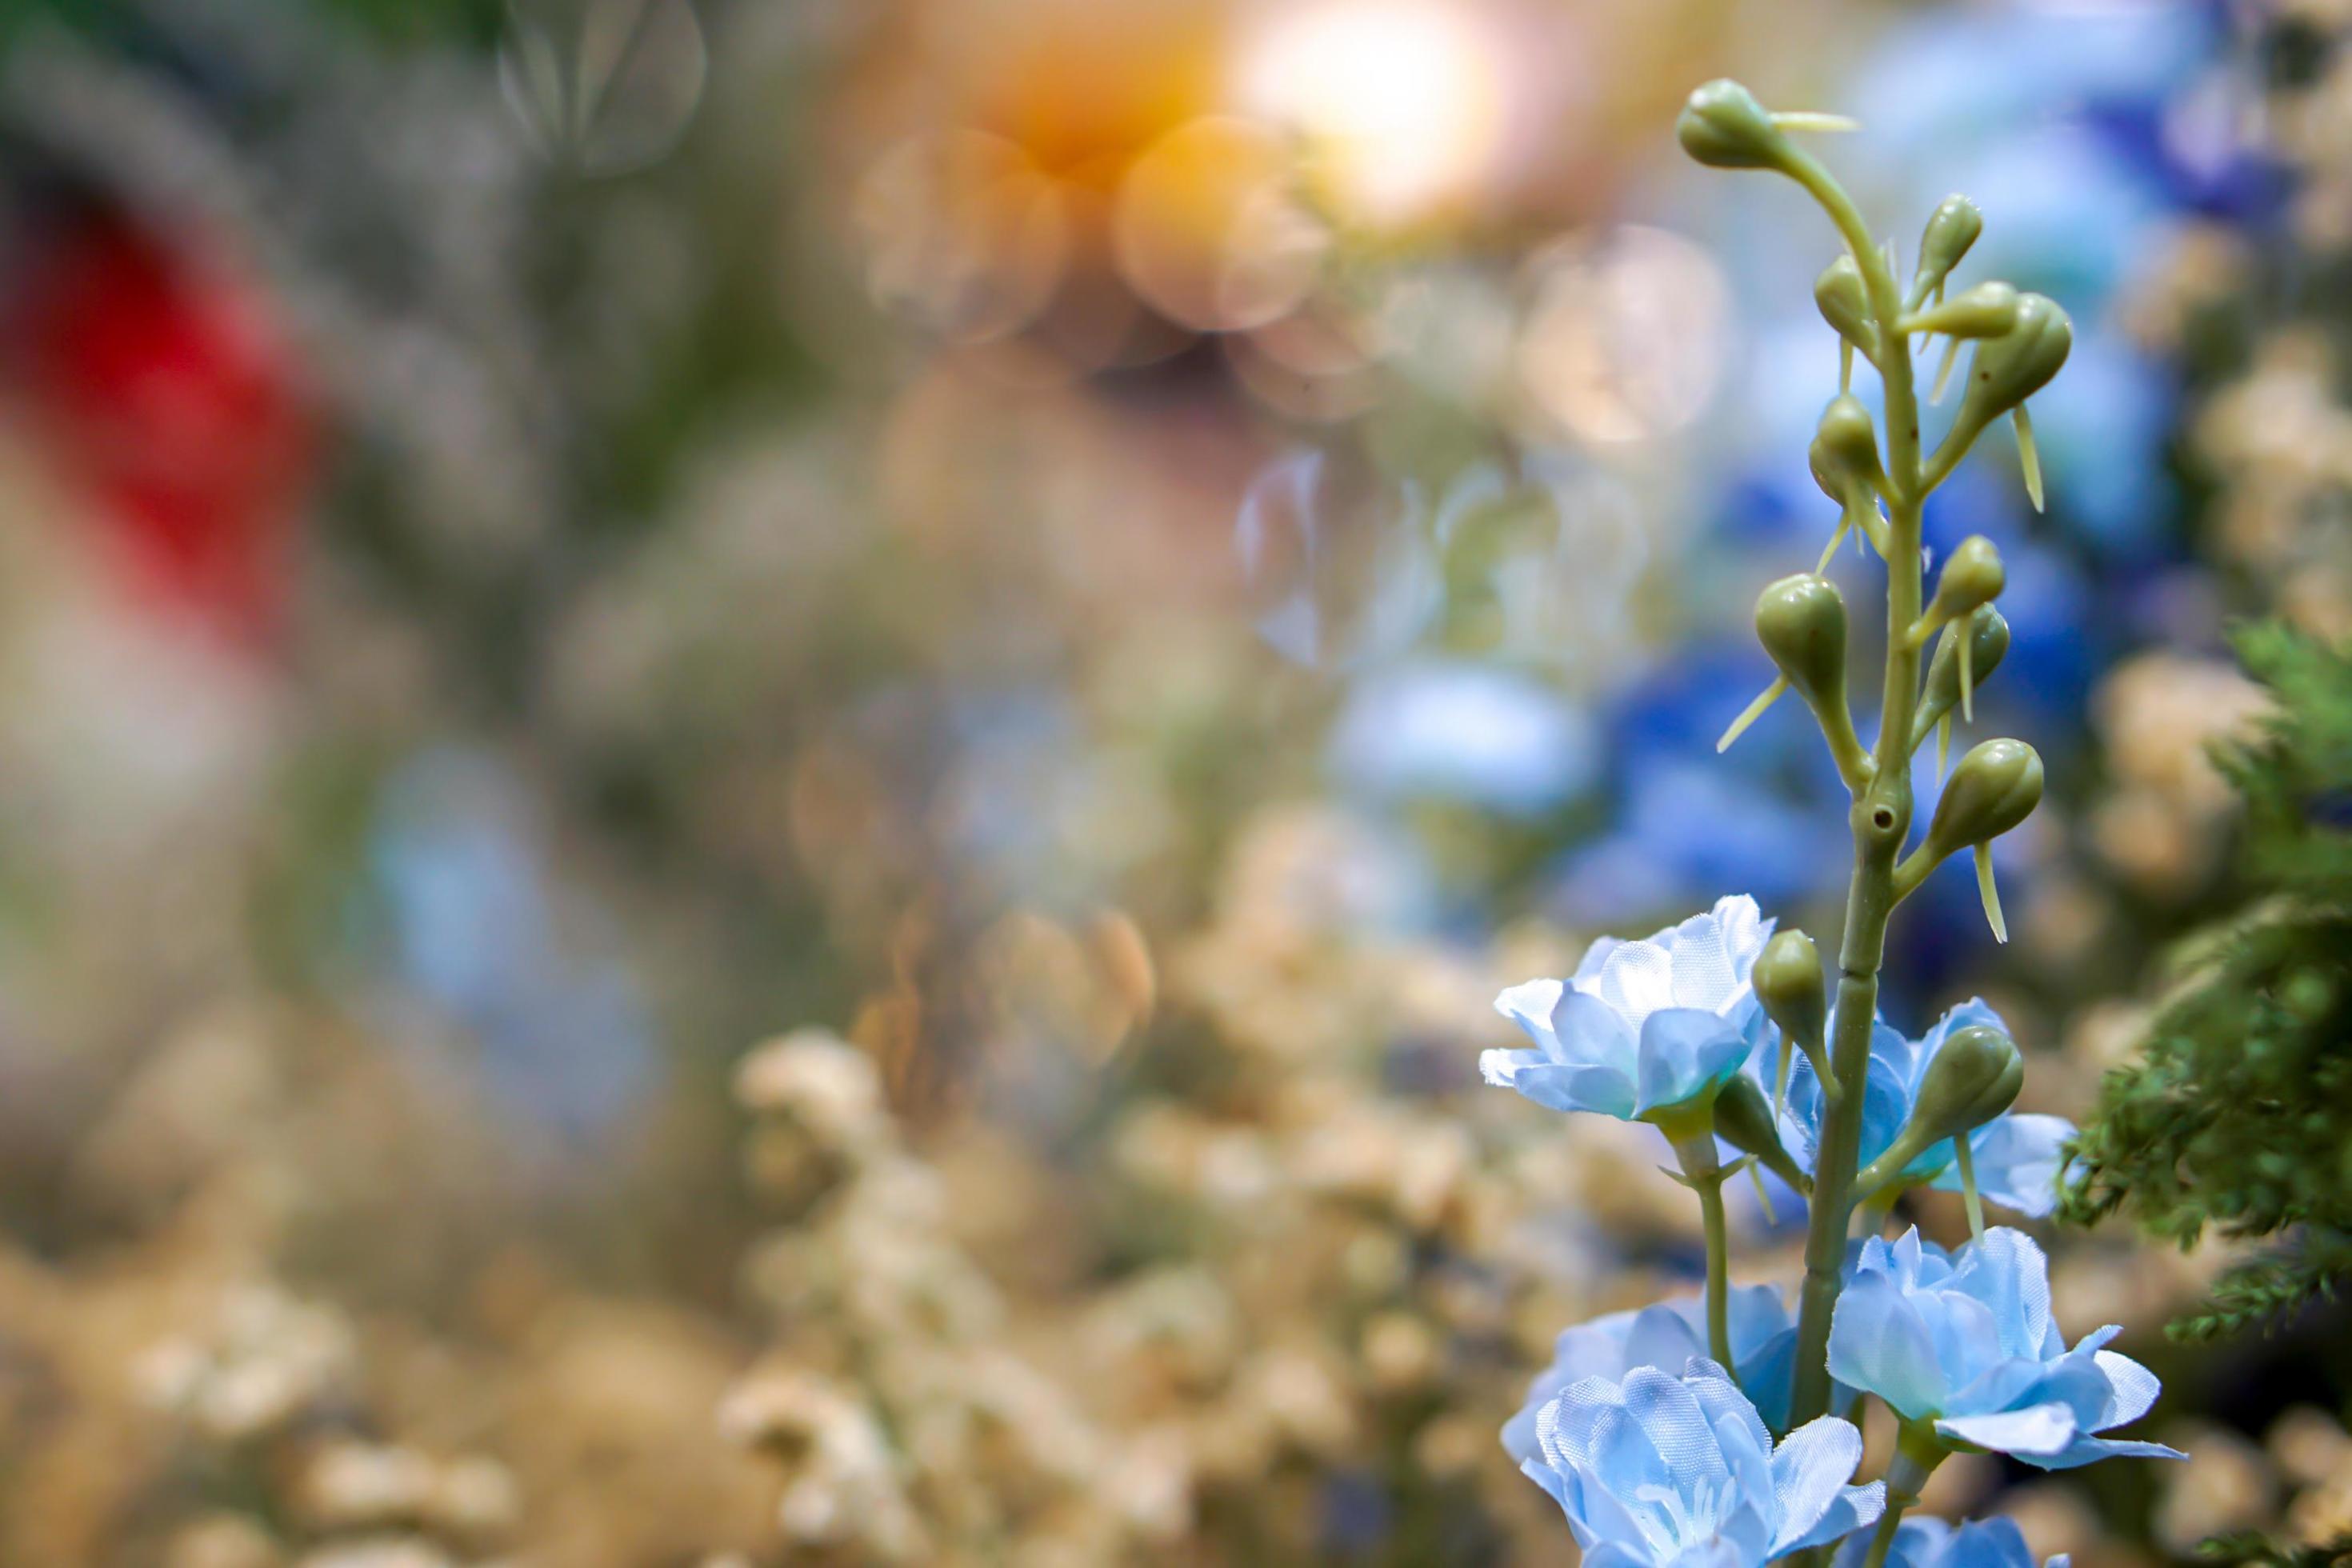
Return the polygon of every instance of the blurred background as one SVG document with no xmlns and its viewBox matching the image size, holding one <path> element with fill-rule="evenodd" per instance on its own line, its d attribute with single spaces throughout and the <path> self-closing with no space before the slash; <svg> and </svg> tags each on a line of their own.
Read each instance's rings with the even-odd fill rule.
<svg viewBox="0 0 2352 1568">
<path fill-rule="evenodd" d="M 1860 119 L 1826 153 L 1906 247 L 1937 199 L 1962 190 L 1989 216 L 1967 269 L 2053 294 L 2078 324 L 2073 363 L 2035 407 L 2052 497 L 2034 516 L 2000 436 L 1935 500 L 1930 541 L 1996 540 L 2017 640 L 1978 718 L 2047 758 L 2053 798 L 2002 850 L 2012 945 L 1991 943 L 1966 868 L 1947 867 L 1897 924 L 1888 1007 L 1907 1024 L 1981 993 L 2030 1047 L 2029 1109 L 2079 1115 L 2146 1016 L 2162 945 L 2237 901 L 2232 795 L 2206 757 L 2262 710 L 2221 637 L 2242 616 L 2352 634 L 2352 9 L 2332 0 L 14 0 L 0 40 L 0 1563 L 207 1568 L 757 1568 L 789 1563 L 1508 1563 L 1570 1561 L 1567 1530 L 1496 1440 L 1559 1327 L 1698 1283 L 1696 1219 L 1646 1129 L 1562 1120 L 1475 1083 L 1495 990 L 1740 891 L 1815 932 L 1835 929 L 1848 867 L 1842 791 L 1808 722 L 1777 710 L 1721 759 L 1712 742 L 1770 673 L 1746 625 L 1758 586 L 1813 560 L 1835 521 L 1802 457 L 1838 359 L 1808 291 L 1834 237 L 1792 188 L 1685 166 L 1669 127 L 1694 83 L 1731 72 L 1771 102 Z M 1980 1458 L 1944 1467 L 1929 1504 L 2007 1512 L 2084 1568 L 2163 1563 L 2243 1525 L 2317 1542 L 2352 1528 L 2352 1341 L 2341 1318 L 2185 1356 L 2160 1334 L 2224 1259 L 2044 1228 L 2069 1329 L 2116 1321 L 2168 1383 L 2148 1430 L 2197 1459 L 2047 1478 Z M 1746 1276 L 1790 1278 L 1799 1230 L 1740 1194 Z M 1873 603 L 1877 566 L 1845 552 L 1833 573 Z M 1966 1224 L 1938 1198 L 1913 1216 L 1948 1240 Z"/>
</svg>

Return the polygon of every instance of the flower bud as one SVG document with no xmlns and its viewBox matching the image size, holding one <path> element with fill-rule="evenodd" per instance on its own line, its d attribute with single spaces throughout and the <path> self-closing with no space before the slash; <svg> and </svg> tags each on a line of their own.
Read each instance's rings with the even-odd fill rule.
<svg viewBox="0 0 2352 1568">
<path fill-rule="evenodd" d="M 1994 739 L 1973 747 L 1956 766 L 1937 804 L 1924 847 L 1933 863 L 1964 847 L 1985 844 L 2021 825 L 2037 805 L 2043 791 L 2043 764 L 2032 746 L 2011 739 Z"/>
<path fill-rule="evenodd" d="M 1693 91 L 1677 119 L 1676 134 L 1685 153 L 1702 164 L 1722 168 L 1761 168 L 1784 166 L 1790 152 L 1786 137 L 1747 88 L 1727 79 L 1717 79 Z"/>
<path fill-rule="evenodd" d="M 2000 337 L 2015 330 L 2019 317 L 2021 295 L 2011 284 L 1989 280 L 1912 317 L 1908 325 L 1913 331 L 1943 333 L 1955 338 L 1983 339 Z"/>
<path fill-rule="evenodd" d="M 2020 1052 L 2007 1035 L 1990 1026 L 1976 1025 L 1955 1030 L 1947 1037 L 1926 1067 L 1905 1137 L 1921 1152 L 1946 1139 L 1963 1136 L 2004 1113 L 2015 1100 L 2022 1085 L 2023 1065 Z"/>
<path fill-rule="evenodd" d="M 1787 1151 L 1778 1132 L 1774 1112 L 1759 1086 L 1743 1073 L 1727 1079 L 1713 1103 L 1714 1132 L 1738 1151 L 1756 1156 L 1759 1163 L 1796 1189 L 1805 1191 L 1810 1184 Z"/>
<path fill-rule="evenodd" d="M 1770 584 L 1759 598 L 1755 623 L 1759 641 L 1791 688 L 1818 710 L 1822 701 L 1833 696 L 1843 708 L 1845 682 L 1846 614 L 1841 593 L 1828 578 L 1813 574 L 1797 574 Z"/>
<path fill-rule="evenodd" d="M 1936 592 L 1914 635 L 1914 647 L 1925 643 L 1927 634 L 1946 622 L 1965 617 L 1999 596 L 2005 584 L 2005 570 L 1997 548 L 1983 535 L 1972 535 L 1964 540 L 1947 561 L 1938 577 Z"/>
<path fill-rule="evenodd" d="M 1756 960 L 1751 972 L 1751 985 L 1768 1017 L 1789 1037 L 1811 1050 L 1823 1039 L 1827 1013 L 1826 991 L 1820 955 L 1814 942 L 1802 931 L 1792 928 L 1774 934 Z"/>
<path fill-rule="evenodd" d="M 1841 594 L 1828 579 L 1817 574 L 1798 574 L 1771 584 L 1759 597 L 1756 614 L 1757 634 L 1787 686 L 1796 690 L 1814 714 L 1842 776 L 1856 788 L 1869 773 L 1869 758 L 1854 731 L 1847 700 L 1845 669 L 1846 618 Z"/>
<path fill-rule="evenodd" d="M 1958 637 L 1954 636 L 1939 642 L 1929 665 L 1919 704 L 1914 715 L 1911 744 L 1915 751 L 1937 724 L 1961 703 L 1963 675 Z M 1969 619 L 1967 631 L 1970 684 L 1979 683 L 1991 674 L 2005 656 L 2011 642 L 2010 627 L 1999 610 L 1990 604 L 1979 606 Z"/>
<path fill-rule="evenodd" d="M 1955 423 L 1974 431 L 2020 404 L 2049 383 L 2068 358 L 2072 342 L 2071 321 L 2063 310 L 2045 296 L 2030 292 L 2018 294 L 2016 324 L 2006 334 L 1980 341 L 1974 353 L 1963 397 Z"/>
<path fill-rule="evenodd" d="M 1809 454 L 1815 479 L 1827 495 L 1843 504 L 1851 500 L 1856 484 L 1877 484 L 1883 477 L 1874 426 L 1864 405 L 1851 394 L 1841 394 L 1826 405 Z"/>
<path fill-rule="evenodd" d="M 1813 288 L 1817 307 L 1824 320 L 1843 338 L 1868 353 L 1875 353 L 1877 332 L 1870 315 L 1865 286 L 1859 268 L 1850 253 L 1842 253 L 1818 278 Z"/>
<path fill-rule="evenodd" d="M 1967 253 L 1983 230 L 1982 212 L 1969 198 L 1957 194 L 1947 197 L 1931 216 L 1922 236 L 1916 279 L 1929 291 L 1939 286 Z"/>
</svg>

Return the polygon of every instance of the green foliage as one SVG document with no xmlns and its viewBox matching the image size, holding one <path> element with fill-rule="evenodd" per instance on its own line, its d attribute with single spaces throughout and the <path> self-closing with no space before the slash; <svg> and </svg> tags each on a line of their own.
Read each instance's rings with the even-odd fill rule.
<svg viewBox="0 0 2352 1568">
<path fill-rule="evenodd" d="M 2081 1135 L 2062 1214 L 2088 1225 L 2126 1207 L 2147 1231 L 2189 1246 L 2211 1226 L 2234 1238 L 2281 1237 L 2277 1249 L 2231 1270 L 2218 1283 L 2209 1310 L 2171 1325 L 2175 1337 L 2205 1341 L 2278 1320 L 2332 1294 L 2335 1282 L 2352 1271 L 2352 656 L 2273 624 L 2246 629 L 2237 640 L 2241 657 L 2277 703 L 2258 742 L 2217 760 L 2246 802 L 2244 867 L 2263 895 L 2233 922 L 2192 941 L 2177 959 L 2182 974 L 2152 1022 L 2142 1060 L 2107 1075 L 2096 1111 Z"/>
<path fill-rule="evenodd" d="M 2255 1531 L 2241 1531 L 2216 1537 L 2202 1543 L 2199 1550 L 2200 1561 L 2218 1568 L 2340 1568 L 2352 1563 L 2352 1538 L 2340 1538 L 2322 1545 L 2312 1546 L 2284 1543 Z"/>
</svg>

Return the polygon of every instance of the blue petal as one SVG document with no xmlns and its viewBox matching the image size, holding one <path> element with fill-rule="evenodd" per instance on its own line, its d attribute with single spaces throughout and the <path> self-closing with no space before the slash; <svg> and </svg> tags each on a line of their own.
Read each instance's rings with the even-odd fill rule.
<svg viewBox="0 0 2352 1568">
<path fill-rule="evenodd" d="M 2075 1134 L 2075 1127 L 2062 1117 L 2012 1112 L 1997 1119 L 1971 1135 L 1970 1146 L 1979 1193 L 1988 1201 L 2033 1218 L 2046 1217 L 2054 1211 L 2064 1142 Z M 1941 1191 L 1960 1191 L 1961 1184 L 1956 1165 L 1940 1172 L 1932 1184 Z"/>
<path fill-rule="evenodd" d="M 2014 1520 L 2003 1516 L 1969 1522 L 1955 1532 L 1937 1568 L 2035 1568 L 2032 1554 L 2022 1531 Z"/>
<path fill-rule="evenodd" d="M 1744 1454 L 1751 1451 L 1759 1459 L 1771 1454 L 1772 1438 L 1756 1407 L 1720 1364 L 1704 1357 L 1695 1357 L 1688 1363 L 1682 1384 L 1695 1398 L 1706 1422 L 1716 1431 L 1718 1448 L 1727 1466 L 1732 1465 Z"/>
<path fill-rule="evenodd" d="M 1622 1016 L 1602 999 L 1583 991 L 1571 988 L 1562 991 L 1550 1015 L 1550 1030 L 1556 1040 L 1559 1060 L 1612 1067 L 1623 1071 L 1632 1068 L 1637 1058 L 1635 1035 Z"/>
<path fill-rule="evenodd" d="M 1564 1065 L 1546 1060 L 1516 1061 L 1500 1076 L 1489 1060 L 1496 1057 L 1536 1058 L 1538 1053 L 1488 1051 L 1482 1056 L 1481 1066 L 1487 1081 L 1508 1086 L 1525 1097 L 1549 1109 L 1568 1112 L 1589 1111 L 1630 1121 L 1634 1111 L 1633 1087 L 1622 1073 L 1608 1067 Z"/>
<path fill-rule="evenodd" d="M 1549 1019 L 1564 986 L 1559 980 L 1537 979 L 1507 988 L 1495 998 L 1496 1010 L 1514 1022 L 1546 1057 L 1552 1057 L 1556 1047 Z"/>
<path fill-rule="evenodd" d="M 2006 1356 L 2035 1358 L 2042 1356 L 2052 1321 L 2046 1256 L 2029 1236 L 2009 1227 L 1995 1227 L 1962 1252 L 1948 1286 L 1989 1306 L 1999 1330 L 2000 1352 Z"/>
<path fill-rule="evenodd" d="M 1729 1473 L 1717 1447 L 1709 1420 L 1694 1392 L 1682 1380 L 1660 1369 L 1643 1367 L 1629 1372 L 1623 1384 L 1624 1408 L 1672 1474 L 1675 1490 L 1687 1499 L 1696 1482 L 1727 1480 Z"/>
<path fill-rule="evenodd" d="M 2074 1468 L 2109 1458 L 2149 1458 L 2186 1459 L 2187 1454 L 2164 1445 L 2155 1443 L 2083 1436 L 2078 1438 L 2062 1453 L 2049 1457 L 2018 1455 L 2022 1461 L 2043 1469 Z"/>
<path fill-rule="evenodd" d="M 2031 1459 L 2062 1454 L 2076 1438 L 2078 1427 L 2074 1412 L 2065 1402 L 2054 1401 L 2013 1410 L 1947 1417 L 1935 1423 L 1938 1434 L 1990 1450 Z"/>
<path fill-rule="evenodd" d="M 2119 1353 L 2098 1350 L 2094 1352 L 2096 1367 L 2106 1376 L 2110 1386 L 2109 1397 L 2092 1426 L 2095 1432 L 2131 1422 L 2146 1413 L 2160 1392 L 2160 1382 L 2147 1367 Z"/>
<path fill-rule="evenodd" d="M 1847 1491 L 1846 1485 L 1862 1456 L 1862 1435 L 1849 1422 L 1825 1415 L 1790 1432 L 1773 1453 L 1771 1465 L 1777 1520 L 1771 1552 L 1774 1556 L 1844 1534 L 1843 1529 L 1823 1529 Z M 1874 1521 L 1880 1509 L 1872 1508 L 1868 1518 Z"/>
<path fill-rule="evenodd" d="M 1874 1480 L 1864 1485 L 1846 1488 L 1838 1494 L 1819 1521 L 1807 1535 L 1791 1543 L 1791 1550 L 1826 1544 L 1877 1522 L 1885 1508 L 1885 1486 L 1884 1480 Z"/>
<path fill-rule="evenodd" d="M 1906 1417 L 1917 1418 L 1942 1409 L 1948 1388 L 1928 1329 L 1920 1311 L 1888 1275 L 1863 1272 L 1842 1293 L 1833 1310 L 1828 1351 L 1828 1369 L 1832 1376 L 1854 1388 L 1874 1394 Z"/>
<path fill-rule="evenodd" d="M 1639 1047 L 1639 1097 L 1636 1114 L 1688 1100 L 1735 1073 L 1748 1046 L 1738 1032 L 1715 1013 L 1690 1008 L 1670 1007 L 1653 1012 L 1642 1025 Z"/>
</svg>

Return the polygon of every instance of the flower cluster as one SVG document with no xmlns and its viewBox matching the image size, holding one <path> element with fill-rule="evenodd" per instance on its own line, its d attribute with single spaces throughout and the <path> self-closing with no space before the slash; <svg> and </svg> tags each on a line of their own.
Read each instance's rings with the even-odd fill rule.
<svg viewBox="0 0 2352 1568">
<path fill-rule="evenodd" d="M 1878 980 L 1891 913 L 1947 858 L 1972 854 L 1988 923 L 2007 940 L 1990 849 L 2039 804 L 2042 765 L 2021 742 L 1985 741 L 1946 773 L 1949 734 L 2010 646 L 2000 553 L 1980 535 L 1960 542 L 1927 592 L 1922 503 L 1995 419 L 2014 424 L 2027 493 L 2041 506 L 2042 478 L 2028 404 L 2066 362 L 2073 334 L 2063 310 L 2000 281 L 1948 286 L 1984 226 L 1976 205 L 1956 195 L 1929 219 L 1907 284 L 1841 186 L 1796 138 L 1847 125 L 1829 115 L 1771 113 L 1735 82 L 1715 81 L 1693 93 L 1677 126 L 1685 150 L 1705 165 L 1781 173 L 1820 201 L 1846 246 L 1815 286 L 1818 309 L 1838 337 L 1843 387 L 1821 416 L 1810 455 L 1813 478 L 1839 511 L 1829 549 L 1856 533 L 1887 565 L 1885 696 L 1875 742 L 1864 745 L 1849 708 L 1844 597 L 1818 569 L 1776 581 L 1759 598 L 1755 629 L 1780 675 L 1724 731 L 1725 748 L 1790 690 L 1809 708 L 1853 801 L 1853 867 L 1833 1005 L 1816 946 L 1740 896 L 1642 942 L 1598 941 L 1570 976 L 1510 987 L 1496 1002 L 1534 1047 L 1486 1053 L 1484 1077 L 1549 1109 L 1651 1123 L 1665 1135 L 1699 1204 L 1708 1258 L 1706 1298 L 1611 1316 L 1567 1332 L 1503 1442 L 1562 1510 L 1588 1560 L 1613 1568 L 1748 1568 L 1876 1526 L 1858 1563 L 2031 1563 L 2013 1528 L 1927 1529 L 1904 1521 L 1930 1473 L 1950 1454 L 1992 1452 L 2055 1470 L 2118 1456 L 2181 1457 L 2167 1446 L 2104 1436 L 2147 1413 L 2159 1390 L 2146 1367 L 2107 1348 L 2114 1326 L 2068 1346 L 2054 1320 L 2045 1257 L 2021 1232 L 1984 1226 L 1985 1199 L 2033 1216 L 2051 1213 L 2070 1126 L 2059 1118 L 2015 1113 L 2024 1063 L 2000 1016 L 1971 1000 L 1914 1039 L 1878 1016 Z M 1769 1285 L 1733 1290 L 1723 1185 L 1750 1161 L 1781 1177 L 1808 1205 L 1805 1277 L 1794 1307 Z M 1874 1234 L 1908 1188 L 1930 1184 L 1963 1193 L 1973 1239 L 1951 1256 L 1908 1231 L 1892 1244 Z M 1937 447 L 1923 447 L 1914 347 L 1947 339 L 1937 396 L 1963 347 L 1973 347 L 1953 422 Z M 1850 1485 L 1864 1447 L 1849 1413 L 1863 1395 L 1880 1401 L 1898 1423 L 1897 1449 L 1882 1479 Z M 1910 852 L 1916 752 L 1937 737 L 1932 813 Z M 1878 371 L 1886 431 L 1851 391 L 1857 359 Z"/>
</svg>

